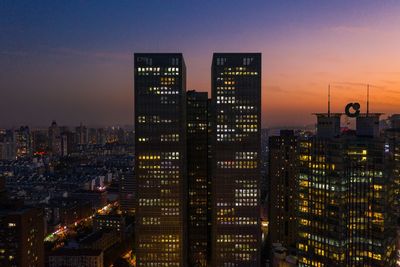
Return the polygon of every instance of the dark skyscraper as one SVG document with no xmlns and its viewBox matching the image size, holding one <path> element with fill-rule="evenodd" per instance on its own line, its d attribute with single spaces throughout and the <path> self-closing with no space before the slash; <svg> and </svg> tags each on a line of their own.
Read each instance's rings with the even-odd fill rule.
<svg viewBox="0 0 400 267">
<path fill-rule="evenodd" d="M 269 195 L 269 217 L 269 235 L 270 243 L 280 243 L 283 247 L 295 249 L 297 237 L 297 220 L 296 213 L 298 178 L 298 167 L 297 138 L 292 131 L 286 130 L 282 130 L 279 136 L 273 136 L 269 138 L 269 188 L 271 189 Z"/>
<path fill-rule="evenodd" d="M 259 205 L 260 191 L 260 152 L 261 92 L 261 53 L 214 53 L 212 67 L 212 103 L 213 107 L 212 170 L 211 180 L 212 186 L 212 266 L 260 266 L 260 209 Z"/>
<path fill-rule="evenodd" d="M 136 146 L 135 171 L 137 186 L 136 235 L 137 266 L 185 266 L 187 261 L 187 233 L 186 226 L 187 218 L 186 147 L 186 69 L 182 54 L 140 54 L 134 56 L 135 66 L 134 70 L 135 102 L 135 138 Z"/>
<path fill-rule="evenodd" d="M 360 114 L 357 118 L 357 130 L 340 134 L 340 115 L 334 115 L 335 122 L 339 117 L 339 122 L 331 125 L 331 129 L 308 140 L 302 140 L 299 146 L 300 156 L 298 227 L 299 240 L 298 244 L 299 266 L 395 266 L 395 239 L 396 235 L 393 209 L 394 193 L 393 188 L 394 178 L 391 168 L 394 158 L 390 154 L 390 149 L 386 149 L 385 139 L 379 132 L 378 126 L 375 122 L 379 121 L 379 114 Z M 325 116 L 325 120 L 318 120 L 318 131 L 324 127 L 330 116 L 326 114 L 317 114 L 318 117 Z"/>
<path fill-rule="evenodd" d="M 49 149 L 53 155 L 61 155 L 62 145 L 62 141 L 61 136 L 60 129 L 57 124 L 54 120 L 48 130 Z"/>
<path fill-rule="evenodd" d="M 119 187 L 120 193 L 120 207 L 121 211 L 125 213 L 134 214 L 135 212 L 135 203 L 136 181 L 133 172 L 133 170 L 130 170 L 123 173 L 122 174 L 120 178 L 120 189 Z"/>
<path fill-rule="evenodd" d="M 207 266 L 208 230 L 208 94 L 205 92 L 187 91 L 187 141 L 188 193 L 188 254 L 189 266 Z"/>
<path fill-rule="evenodd" d="M 10 204 L 10 207 L 0 207 L 0 266 L 9 266 L 24 267 L 28 266 L 37 267 L 44 267 L 44 219 L 43 210 Z"/>
</svg>

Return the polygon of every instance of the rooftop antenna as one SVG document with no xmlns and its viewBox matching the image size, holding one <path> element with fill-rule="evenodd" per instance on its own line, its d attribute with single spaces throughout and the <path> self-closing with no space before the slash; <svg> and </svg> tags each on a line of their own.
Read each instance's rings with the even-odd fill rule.
<svg viewBox="0 0 400 267">
<path fill-rule="evenodd" d="M 330 83 L 328 86 L 328 117 L 330 117 L 330 112 L 331 114 L 330 107 Z"/>
<path fill-rule="evenodd" d="M 367 111 L 366 114 L 368 118 L 369 112 L 369 84 L 367 84 Z"/>
</svg>

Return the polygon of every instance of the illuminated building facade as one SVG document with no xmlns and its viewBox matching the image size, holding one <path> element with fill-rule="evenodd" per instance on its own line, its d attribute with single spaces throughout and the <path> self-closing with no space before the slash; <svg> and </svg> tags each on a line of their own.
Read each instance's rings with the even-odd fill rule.
<svg viewBox="0 0 400 267">
<path fill-rule="evenodd" d="M 400 115 L 397 114 L 390 117 L 390 128 L 385 131 L 386 142 L 385 146 L 385 150 L 389 152 L 389 154 L 392 158 L 393 162 L 390 169 L 394 178 L 395 194 L 396 198 L 395 199 L 396 215 L 399 221 L 400 217 Z"/>
<path fill-rule="evenodd" d="M 120 208 L 123 213 L 134 214 L 135 212 L 135 198 L 136 186 L 135 182 L 136 182 L 134 175 L 133 170 L 130 170 L 123 173 L 122 174 L 120 178 L 120 189 L 119 187 L 120 193 L 119 199 L 120 204 Z"/>
<path fill-rule="evenodd" d="M 393 176 L 389 170 L 393 161 L 385 147 L 385 138 L 375 129 L 368 129 L 364 127 L 376 127 L 376 120 L 379 114 L 360 114 L 361 121 L 356 124 L 363 128 L 338 135 L 320 134 L 307 140 L 302 140 L 299 145 L 300 155 L 298 226 L 299 239 L 298 244 L 299 266 L 394 266 L 395 244 L 396 233 L 394 216 L 392 208 L 394 199 Z M 325 117 L 322 122 L 329 121 L 329 114 L 317 114 L 321 117 Z M 336 134 L 340 129 L 333 129 Z"/>
<path fill-rule="evenodd" d="M 29 156 L 32 154 L 32 142 L 30 130 L 28 126 L 22 126 L 17 130 L 16 129 L 15 134 L 16 154 L 17 158 L 19 158 Z"/>
<path fill-rule="evenodd" d="M 32 208 L 21 206 L 11 204 L 9 207 L 1 207 L 0 212 L 0 266 L 9 266 L 24 267 L 28 266 L 37 267 L 44 267 L 44 215 L 41 209 Z"/>
<path fill-rule="evenodd" d="M 135 141 L 136 145 L 135 174 L 137 184 L 136 211 L 136 225 L 135 229 L 137 261 L 137 266 L 186 266 L 187 258 L 187 233 L 186 224 L 187 220 L 186 145 L 186 69 L 182 54 L 141 54 L 134 55 L 135 66 L 134 70 L 135 100 Z"/>
<path fill-rule="evenodd" d="M 260 167 L 260 132 L 261 110 L 261 53 L 215 53 L 212 62 L 212 103 L 213 109 L 212 136 L 212 173 L 211 177 L 212 197 L 212 266 L 260 266 L 260 230 L 260 182 L 261 178 Z"/>
<path fill-rule="evenodd" d="M 188 253 L 189 266 L 207 266 L 208 244 L 208 92 L 187 91 L 187 155 L 188 159 L 187 163 L 188 185 Z"/>
<path fill-rule="evenodd" d="M 271 136 L 269 139 L 269 188 L 271 188 L 269 195 L 269 230 L 270 228 L 269 237 L 270 244 L 279 243 L 284 247 L 289 248 L 296 248 L 297 234 L 297 217 L 295 208 L 297 204 L 298 170 L 298 156 L 297 145 L 298 139 L 291 130 L 281 130 L 279 136 Z"/>
</svg>

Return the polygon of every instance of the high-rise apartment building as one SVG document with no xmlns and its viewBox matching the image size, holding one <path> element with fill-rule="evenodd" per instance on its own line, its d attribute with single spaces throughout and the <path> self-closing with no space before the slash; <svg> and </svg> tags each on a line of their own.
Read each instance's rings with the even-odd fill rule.
<svg viewBox="0 0 400 267">
<path fill-rule="evenodd" d="M 357 130 L 340 133 L 340 114 L 318 114 L 318 131 L 323 129 L 323 133 L 319 132 L 314 137 L 300 142 L 299 147 L 300 151 L 298 225 L 299 240 L 298 245 L 299 266 L 395 266 L 395 239 L 396 235 L 393 208 L 394 199 L 393 178 L 390 167 L 394 159 L 390 154 L 384 137 L 379 134 L 378 123 L 380 114 L 361 114 L 356 118 Z"/>
<path fill-rule="evenodd" d="M 208 96 L 207 92 L 187 91 L 187 151 L 188 207 L 188 261 L 189 266 L 207 266 L 208 254 L 208 186 Z"/>
<path fill-rule="evenodd" d="M 57 124 L 54 120 L 48 130 L 49 148 L 52 154 L 55 155 L 61 155 L 62 149 L 62 141 L 60 129 Z"/>
<path fill-rule="evenodd" d="M 135 162 L 135 174 L 137 185 L 136 210 L 136 240 L 137 266 L 186 266 L 187 258 L 187 235 L 186 224 L 187 220 L 186 145 L 186 69 L 182 54 L 151 54 L 141 53 L 134 56 L 135 116 L 135 146 L 136 151 Z"/>
<path fill-rule="evenodd" d="M 16 156 L 19 158 L 28 156 L 32 155 L 32 142 L 30 130 L 28 126 L 22 126 L 14 132 L 14 139 L 16 147 Z"/>
<path fill-rule="evenodd" d="M 261 77 L 261 53 L 215 53 L 212 62 L 212 104 L 213 108 L 212 137 L 212 172 L 211 176 L 212 196 L 212 266 L 260 266 L 260 260 L 260 181 L 261 177 L 260 167 Z"/>
<path fill-rule="evenodd" d="M 291 248 L 296 249 L 297 234 L 297 217 L 296 215 L 298 178 L 298 158 L 297 145 L 298 139 L 291 130 L 282 130 L 279 136 L 271 136 L 269 139 L 269 188 L 271 189 L 269 193 L 269 217 L 269 236 L 270 244 L 279 243 L 287 249 Z"/>
<path fill-rule="evenodd" d="M 24 267 L 28 266 L 37 267 L 44 267 L 44 215 L 42 210 L 38 209 L 10 204 L 8 207 L 1 207 L 0 214 L 0 266 L 9 266 Z"/>
</svg>

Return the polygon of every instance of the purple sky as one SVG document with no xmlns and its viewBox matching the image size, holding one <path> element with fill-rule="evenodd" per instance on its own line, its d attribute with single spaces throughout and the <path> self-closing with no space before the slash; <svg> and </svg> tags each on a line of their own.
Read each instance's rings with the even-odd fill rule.
<svg viewBox="0 0 400 267">
<path fill-rule="evenodd" d="M 327 85 L 332 83 L 332 98 L 334 111 L 341 112 L 348 101 L 360 101 L 365 107 L 365 83 L 371 83 L 371 110 L 389 113 L 400 112 L 400 1 L 317 1 L 313 0 L 291 1 L 80 1 L 10 1 L 0 1 L 0 127 L 18 126 L 22 124 L 47 126 L 55 118 L 60 125 L 77 125 L 81 122 L 90 125 L 124 125 L 133 123 L 133 61 L 132 56 L 134 52 L 183 52 L 188 70 L 188 89 L 210 91 L 210 66 L 213 52 L 232 52 L 246 51 L 263 53 L 263 126 L 278 126 L 301 125 L 313 123 L 314 119 L 309 113 L 325 110 Z"/>
</svg>

